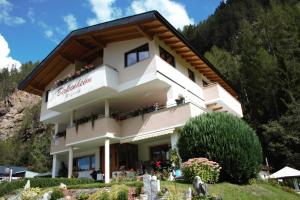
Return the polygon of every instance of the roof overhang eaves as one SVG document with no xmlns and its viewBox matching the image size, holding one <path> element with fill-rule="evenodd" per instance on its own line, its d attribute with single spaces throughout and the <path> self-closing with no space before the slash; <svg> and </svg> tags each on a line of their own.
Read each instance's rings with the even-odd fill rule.
<svg viewBox="0 0 300 200">
<path fill-rule="evenodd" d="M 227 85 L 236 93 L 237 89 L 234 87 L 233 87 L 232 83 L 219 72 L 219 70 L 214 67 L 204 56 L 200 55 L 198 51 L 191 45 L 189 43 L 186 37 L 175 29 L 175 27 L 168 22 L 160 13 L 156 11 L 154 14 L 162 21 L 163 21 L 172 32 L 174 34 L 189 48 L 205 63 L 223 80 L 224 80 Z"/>
<path fill-rule="evenodd" d="M 148 12 L 131 16 L 106 22 L 99 24 L 78 29 L 71 32 L 48 54 L 46 58 L 42 60 L 42 62 L 37 65 L 27 77 L 19 83 L 18 88 L 18 89 L 23 90 L 37 73 L 42 69 L 45 63 L 49 61 L 60 48 L 68 41 L 72 38 L 75 37 L 82 35 L 87 33 L 94 32 L 110 28 L 118 26 L 124 26 L 128 24 L 129 25 L 137 22 L 138 21 L 151 20 L 151 19 L 155 20 L 156 18 L 157 17 L 153 14 L 158 11 L 150 11 Z"/>
<path fill-rule="evenodd" d="M 99 24 L 94 25 L 75 30 L 71 32 L 57 45 L 39 65 L 33 69 L 33 71 L 18 85 L 18 89 L 22 90 L 26 88 L 26 87 L 33 78 L 54 55 L 55 53 L 59 51 L 62 46 L 71 39 L 88 33 L 95 32 L 115 27 L 120 26 L 124 26 L 133 24 L 141 21 L 152 20 L 159 20 L 177 37 L 192 51 L 216 73 L 216 75 L 222 79 L 232 90 L 235 94 L 237 90 L 232 86 L 231 82 L 226 79 L 204 56 L 200 55 L 196 49 L 191 45 L 189 44 L 188 40 L 165 19 L 159 12 L 155 11 L 150 11 L 148 12 L 139 14 L 106 22 Z"/>
</svg>

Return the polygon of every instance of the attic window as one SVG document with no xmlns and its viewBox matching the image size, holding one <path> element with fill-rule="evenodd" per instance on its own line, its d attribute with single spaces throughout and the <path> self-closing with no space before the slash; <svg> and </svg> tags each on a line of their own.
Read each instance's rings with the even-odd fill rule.
<svg viewBox="0 0 300 200">
<path fill-rule="evenodd" d="M 195 75 L 193 71 L 189 69 L 188 70 L 188 76 L 190 79 L 191 80 L 194 82 L 195 82 Z"/>
<path fill-rule="evenodd" d="M 173 56 L 171 54 L 161 47 L 159 47 L 160 53 L 160 57 L 168 63 L 174 67 L 175 67 L 175 60 Z"/>
<path fill-rule="evenodd" d="M 145 44 L 141 46 L 126 53 L 125 54 L 125 67 L 127 67 L 141 61 L 146 59 L 149 58 L 149 45 L 147 44 Z"/>
<path fill-rule="evenodd" d="M 48 99 L 50 90 L 47 90 L 45 96 L 45 102 L 48 102 Z"/>
</svg>

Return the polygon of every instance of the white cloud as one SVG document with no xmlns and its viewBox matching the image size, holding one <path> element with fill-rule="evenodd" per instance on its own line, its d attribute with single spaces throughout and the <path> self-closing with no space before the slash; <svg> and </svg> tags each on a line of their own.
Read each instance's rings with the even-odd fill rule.
<svg viewBox="0 0 300 200">
<path fill-rule="evenodd" d="M 129 6 L 125 8 L 116 7 L 114 4 L 117 0 L 88 0 L 92 11 L 96 16 L 87 20 L 87 25 L 92 25 L 103 22 L 118 18 L 124 16 L 124 14 L 129 15 L 137 14 L 145 12 L 152 10 L 156 10 L 160 12 L 174 27 L 179 28 L 183 28 L 185 25 L 194 24 L 194 19 L 189 16 L 184 5 L 177 2 L 173 0 L 133 0 Z"/>
<path fill-rule="evenodd" d="M 52 28 L 44 22 L 42 21 L 37 21 L 37 23 L 35 24 L 41 28 L 43 32 L 45 37 L 51 41 L 57 44 L 59 43 L 59 40 L 54 36 L 56 36 L 58 32 L 59 34 L 63 33 L 59 31 L 60 29 L 58 27 Z M 56 32 L 56 35 L 55 34 Z"/>
<path fill-rule="evenodd" d="M 65 16 L 64 15 L 63 19 L 66 23 L 68 27 L 69 31 L 70 31 L 74 30 L 78 28 L 77 19 L 73 16 L 75 15 L 69 14 Z"/>
<path fill-rule="evenodd" d="M 26 22 L 23 18 L 16 16 L 11 15 L 11 13 L 13 9 L 13 4 L 12 4 L 6 0 L 0 0 L 0 24 L 3 23 L 3 24 L 11 26 L 23 24 Z"/>
<path fill-rule="evenodd" d="M 47 38 L 51 38 L 53 35 L 53 31 L 51 30 L 48 30 L 44 31 L 44 33 Z"/>
<path fill-rule="evenodd" d="M 89 0 L 89 3 L 92 8 L 92 12 L 95 14 L 95 18 L 91 18 L 87 20 L 87 24 L 91 26 L 92 25 L 103 22 L 111 20 L 122 16 L 122 12 L 121 8 L 116 7 L 113 5 L 116 0 Z"/>
<path fill-rule="evenodd" d="M 174 27 L 182 29 L 185 25 L 194 24 L 194 19 L 189 17 L 184 5 L 181 4 L 177 2 L 169 0 L 134 0 L 128 9 L 127 13 L 136 14 L 152 10 L 156 10 L 160 12 Z"/>
<path fill-rule="evenodd" d="M 27 17 L 30 19 L 31 23 L 35 23 L 35 14 L 33 10 L 33 8 L 29 8 L 28 12 L 27 13 Z"/>
<path fill-rule="evenodd" d="M 10 56 L 9 57 L 10 52 L 10 49 L 7 42 L 4 37 L 0 34 L 0 70 L 2 70 L 4 68 L 8 68 L 10 70 L 15 67 L 15 68 L 19 69 L 20 68 L 21 64 L 19 61 L 14 59 Z"/>
</svg>

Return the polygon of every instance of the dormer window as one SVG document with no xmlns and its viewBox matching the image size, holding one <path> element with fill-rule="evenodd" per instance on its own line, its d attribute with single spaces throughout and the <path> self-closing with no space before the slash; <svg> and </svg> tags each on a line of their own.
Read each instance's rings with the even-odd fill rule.
<svg viewBox="0 0 300 200">
<path fill-rule="evenodd" d="M 149 45 L 147 44 L 145 44 L 141 46 L 126 53 L 125 54 L 125 67 L 127 67 L 141 61 L 146 59 L 149 58 L 150 54 L 149 53 Z"/>
<path fill-rule="evenodd" d="M 160 53 L 160 57 L 175 68 L 175 60 L 173 56 L 171 54 L 161 47 L 159 47 Z"/>
</svg>

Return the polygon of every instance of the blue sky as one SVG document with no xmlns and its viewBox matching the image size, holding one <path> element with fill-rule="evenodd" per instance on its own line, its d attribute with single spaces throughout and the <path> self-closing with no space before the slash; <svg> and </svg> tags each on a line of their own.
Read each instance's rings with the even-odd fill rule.
<svg viewBox="0 0 300 200">
<path fill-rule="evenodd" d="M 32 61 L 41 60 L 72 30 L 78 28 L 114 19 L 155 9 L 157 10 L 172 23 L 175 27 L 180 28 L 187 24 L 196 23 L 205 19 L 215 11 L 221 0 L 126 0 L 0 0 L 0 69 L 4 67 L 10 67 L 15 63 L 17 67 L 22 63 L 32 60 Z"/>
</svg>

